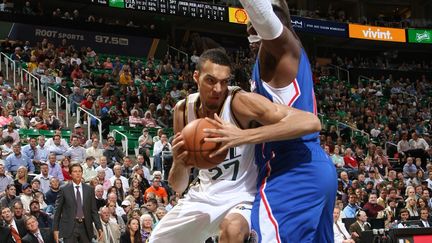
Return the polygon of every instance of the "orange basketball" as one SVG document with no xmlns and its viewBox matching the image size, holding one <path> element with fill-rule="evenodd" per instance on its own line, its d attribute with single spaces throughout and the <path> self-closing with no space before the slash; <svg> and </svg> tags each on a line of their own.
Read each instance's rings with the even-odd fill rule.
<svg viewBox="0 0 432 243">
<path fill-rule="evenodd" d="M 221 144 L 219 143 L 208 142 L 204 141 L 205 135 L 203 129 L 208 128 L 216 128 L 215 126 L 205 119 L 196 119 L 185 126 L 182 131 L 182 135 L 184 139 L 185 143 L 185 148 L 188 152 L 189 156 L 189 160 L 186 164 L 203 169 L 209 169 L 214 167 L 220 163 L 223 162 L 226 157 L 228 150 L 220 155 L 218 155 L 212 158 L 208 157 L 211 153 L 219 148 Z"/>
</svg>

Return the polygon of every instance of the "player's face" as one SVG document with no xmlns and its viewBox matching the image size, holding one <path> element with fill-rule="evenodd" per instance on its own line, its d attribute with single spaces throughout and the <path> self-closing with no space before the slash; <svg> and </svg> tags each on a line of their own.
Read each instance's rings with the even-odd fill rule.
<svg viewBox="0 0 432 243">
<path fill-rule="evenodd" d="M 217 64 L 210 62 L 212 61 L 207 60 L 202 66 L 200 71 L 195 71 L 194 75 L 194 79 L 198 86 L 201 102 L 205 110 L 213 113 L 218 112 L 225 99 L 228 88 L 228 83 L 231 75 L 231 71 L 230 67 Z"/>
</svg>

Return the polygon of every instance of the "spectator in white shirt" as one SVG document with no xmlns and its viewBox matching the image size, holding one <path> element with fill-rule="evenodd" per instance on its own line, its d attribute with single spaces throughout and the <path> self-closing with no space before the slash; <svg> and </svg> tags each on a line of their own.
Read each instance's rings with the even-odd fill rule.
<svg viewBox="0 0 432 243">
<path fill-rule="evenodd" d="M 340 219 L 340 208 L 335 206 L 333 214 L 334 221 L 333 226 L 334 238 L 334 242 L 337 243 L 355 243 L 355 242 L 352 238 L 351 240 L 351 236 L 346 229 L 345 225 Z"/>
</svg>

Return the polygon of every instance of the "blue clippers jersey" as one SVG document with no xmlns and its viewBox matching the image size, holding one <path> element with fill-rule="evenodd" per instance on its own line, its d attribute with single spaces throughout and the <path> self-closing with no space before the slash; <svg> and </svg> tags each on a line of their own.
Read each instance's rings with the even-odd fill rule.
<svg viewBox="0 0 432 243">
<path fill-rule="evenodd" d="M 262 81 L 260 77 L 259 64 L 258 58 L 254 67 L 251 83 L 251 90 L 264 96 L 273 102 L 290 106 L 298 109 L 316 114 L 317 113 L 316 102 L 313 87 L 312 73 L 307 55 L 302 48 L 298 71 L 296 78 L 289 86 L 280 89 L 272 88 Z M 319 133 L 313 133 L 297 139 L 273 142 L 257 145 L 256 150 L 256 160 L 261 172 L 267 161 L 272 157 L 275 156 L 272 160 L 281 160 L 285 163 L 272 163 L 272 171 L 276 171 L 287 167 L 287 163 L 312 159 L 308 152 L 311 147 L 319 146 Z"/>
</svg>

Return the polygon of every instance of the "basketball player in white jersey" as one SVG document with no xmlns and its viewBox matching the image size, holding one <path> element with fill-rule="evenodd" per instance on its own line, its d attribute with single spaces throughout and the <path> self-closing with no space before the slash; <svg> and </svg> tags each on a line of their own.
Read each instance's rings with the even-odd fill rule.
<svg viewBox="0 0 432 243">
<path fill-rule="evenodd" d="M 186 124 L 198 118 L 214 117 L 224 126 L 239 127 L 230 131 L 238 132 L 237 143 L 246 144 L 230 149 L 224 162 L 214 168 L 206 170 L 202 169 L 199 173 L 199 184 L 192 186 L 184 198 L 158 223 L 151 236 L 150 242 L 157 242 L 167 243 L 176 242 L 201 243 L 211 236 L 219 235 L 219 242 L 244 242 L 249 237 L 250 227 L 250 212 L 256 191 L 257 170 L 254 163 L 254 144 L 263 142 L 294 138 L 313 132 L 319 131 L 321 127 L 318 118 L 311 113 L 300 111 L 289 107 L 276 104 L 271 102 L 260 95 L 244 92 L 236 87 L 228 86 L 231 75 L 230 60 L 222 49 L 209 49 L 200 56 L 194 76 L 199 92 L 188 96 L 185 100 L 179 101 L 175 107 L 174 118 L 174 129 L 176 136 L 173 142 L 173 155 L 174 161 L 169 177 L 170 184 L 176 192 L 183 193 L 188 186 L 191 167 L 186 164 L 188 160 L 188 153 L 184 149 L 183 137 L 179 133 Z M 251 128 L 252 123 L 258 123 L 263 126 Z M 245 131 L 249 136 L 243 136 Z"/>
</svg>

